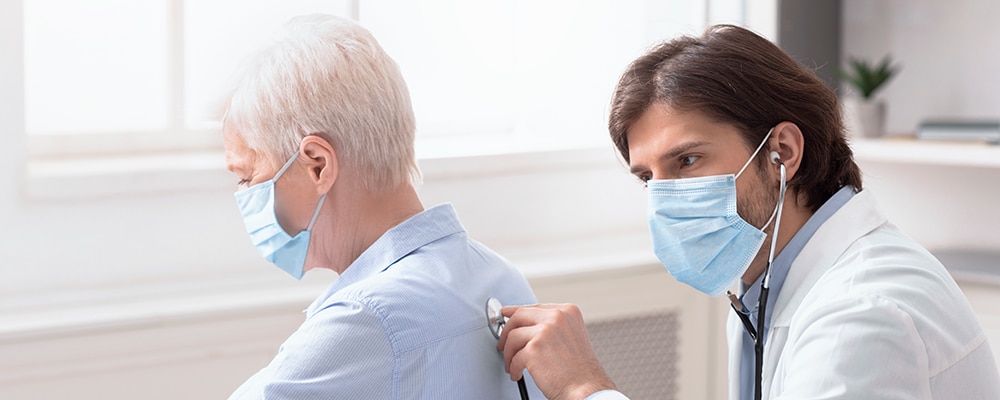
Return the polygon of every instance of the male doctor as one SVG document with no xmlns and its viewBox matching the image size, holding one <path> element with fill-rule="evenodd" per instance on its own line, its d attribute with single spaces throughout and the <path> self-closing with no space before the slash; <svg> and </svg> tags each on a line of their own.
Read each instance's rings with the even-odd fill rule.
<svg viewBox="0 0 1000 400">
<path fill-rule="evenodd" d="M 613 98 L 609 121 L 610 136 L 633 173 L 648 187 L 649 223 L 655 253 L 673 277 L 713 297 L 735 288 L 727 330 L 730 348 L 730 399 L 1000 399 L 1000 380 L 990 347 L 970 305 L 945 268 L 926 250 L 885 219 L 871 193 L 862 189 L 861 174 L 846 140 L 837 98 L 817 77 L 769 41 L 743 28 L 716 25 L 699 37 L 682 37 L 659 45 L 633 62 L 622 75 Z M 544 304 L 503 309 L 509 319 L 499 345 L 513 380 L 526 368 L 549 399 L 623 399 L 594 356 L 577 306 Z"/>
</svg>

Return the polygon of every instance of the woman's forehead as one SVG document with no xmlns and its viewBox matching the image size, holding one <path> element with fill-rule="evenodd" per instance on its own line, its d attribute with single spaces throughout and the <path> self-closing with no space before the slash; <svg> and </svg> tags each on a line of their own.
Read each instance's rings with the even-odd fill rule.
<svg viewBox="0 0 1000 400">
<path fill-rule="evenodd" d="M 229 127 L 224 127 L 222 134 L 223 138 L 227 168 L 232 171 L 239 169 L 243 169 L 252 168 L 256 162 L 260 161 L 255 150 L 251 148 L 243 136 L 236 130 Z"/>
</svg>

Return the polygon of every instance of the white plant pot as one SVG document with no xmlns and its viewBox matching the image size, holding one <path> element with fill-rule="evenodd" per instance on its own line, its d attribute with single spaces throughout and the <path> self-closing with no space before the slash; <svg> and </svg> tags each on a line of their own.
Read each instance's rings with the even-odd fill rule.
<svg viewBox="0 0 1000 400">
<path fill-rule="evenodd" d="M 867 100 L 856 98 L 847 98 L 843 100 L 845 123 L 847 130 L 849 136 L 858 137 L 874 138 L 884 136 L 886 132 L 886 119 L 887 107 L 884 100 Z"/>
</svg>

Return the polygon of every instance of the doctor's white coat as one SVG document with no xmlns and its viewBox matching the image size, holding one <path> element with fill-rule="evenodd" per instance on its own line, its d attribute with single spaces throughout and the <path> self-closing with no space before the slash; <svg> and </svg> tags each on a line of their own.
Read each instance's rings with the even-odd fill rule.
<svg viewBox="0 0 1000 400">
<path fill-rule="evenodd" d="M 856 195 L 819 228 L 794 261 L 776 301 L 764 352 L 763 399 L 1000 399 L 1000 376 L 983 330 L 964 295 L 944 267 L 926 250 L 887 221 L 868 190 Z M 729 349 L 730 400 L 738 400 L 742 325 L 731 312 L 727 327 Z"/>
</svg>

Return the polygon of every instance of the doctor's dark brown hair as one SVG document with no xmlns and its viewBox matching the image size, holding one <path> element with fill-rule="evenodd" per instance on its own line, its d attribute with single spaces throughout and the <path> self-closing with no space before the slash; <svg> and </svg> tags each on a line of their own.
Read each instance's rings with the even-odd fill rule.
<svg viewBox="0 0 1000 400">
<path fill-rule="evenodd" d="M 717 25 L 709 28 L 701 37 L 684 36 L 659 44 L 633 62 L 621 76 L 612 100 L 609 122 L 610 136 L 625 161 L 629 161 L 627 131 L 651 104 L 663 104 L 681 112 L 698 112 L 719 122 L 731 124 L 742 132 L 744 143 L 751 151 L 762 141 L 770 128 L 784 121 L 795 123 L 803 133 L 804 147 L 800 168 L 788 185 L 804 196 L 805 206 L 815 211 L 842 186 L 851 185 L 860 191 L 862 187 L 861 174 L 845 137 L 840 105 L 835 94 L 811 71 L 796 61 L 773 43 L 744 28 L 728 25 Z M 758 163 L 766 162 L 766 152 L 760 152 Z"/>
</svg>

